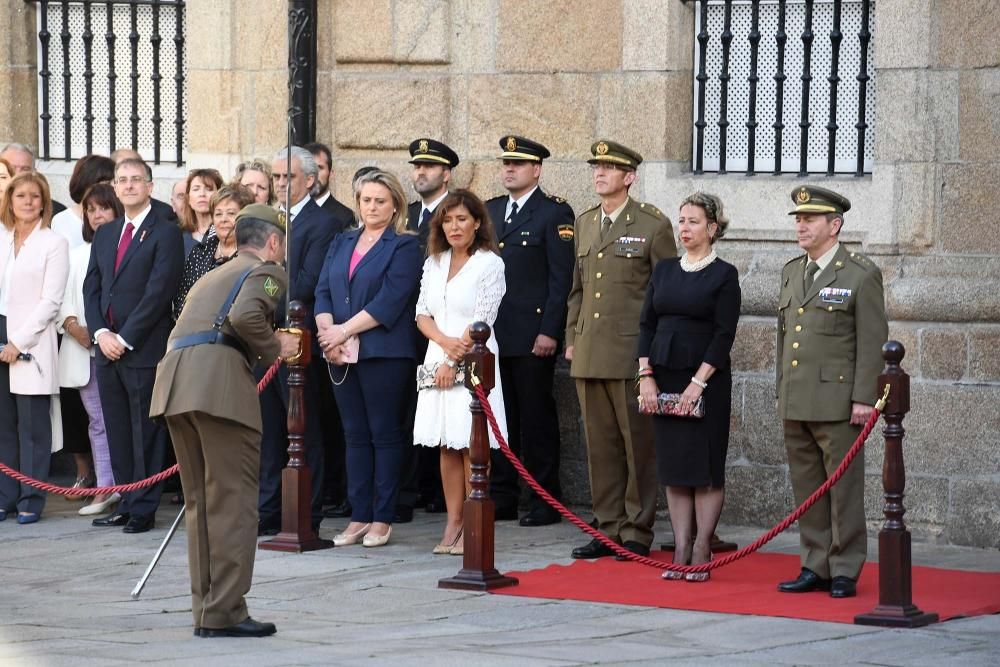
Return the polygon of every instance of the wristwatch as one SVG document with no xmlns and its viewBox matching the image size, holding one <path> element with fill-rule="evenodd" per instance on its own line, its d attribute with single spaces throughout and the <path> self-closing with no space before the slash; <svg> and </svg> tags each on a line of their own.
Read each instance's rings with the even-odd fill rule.
<svg viewBox="0 0 1000 667">
<path fill-rule="evenodd" d="M 450 368 L 455 368 L 456 366 L 456 362 L 452 359 L 450 357 L 446 357 L 446 359 L 444 363 Z"/>
</svg>

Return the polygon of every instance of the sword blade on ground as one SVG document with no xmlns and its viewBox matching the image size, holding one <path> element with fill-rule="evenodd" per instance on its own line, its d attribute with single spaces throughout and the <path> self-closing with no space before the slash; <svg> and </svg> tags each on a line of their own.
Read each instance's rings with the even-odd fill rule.
<svg viewBox="0 0 1000 667">
<path fill-rule="evenodd" d="M 163 541 L 154 555 L 149 565 L 131 593 L 131 598 L 134 600 L 138 599 L 146 583 L 176 531 L 184 515 L 185 509 L 182 505 L 181 509 L 167 533 Z"/>
</svg>

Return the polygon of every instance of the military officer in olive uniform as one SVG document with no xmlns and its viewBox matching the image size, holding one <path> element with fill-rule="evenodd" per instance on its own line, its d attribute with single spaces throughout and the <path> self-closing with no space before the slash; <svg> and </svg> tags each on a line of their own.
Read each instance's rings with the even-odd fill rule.
<svg viewBox="0 0 1000 667">
<path fill-rule="evenodd" d="M 267 205 L 254 205 L 244 208 L 237 217 L 236 232 L 238 253 L 235 259 L 201 277 L 189 294 L 185 307 L 168 340 L 167 353 L 158 366 L 151 404 L 151 417 L 164 417 L 177 455 L 184 495 L 195 634 L 204 637 L 227 636 L 263 636 L 275 633 L 275 625 L 250 619 L 244 597 L 250 588 L 256 547 L 258 514 L 257 507 L 262 418 L 251 364 L 271 364 L 279 356 L 290 356 L 298 350 L 298 337 L 288 333 L 277 333 L 271 328 L 274 311 L 289 282 L 284 269 L 277 264 L 285 255 L 285 216 Z"/>
<path fill-rule="evenodd" d="M 559 427 L 553 387 L 557 351 L 565 330 L 567 298 L 571 287 L 574 258 L 574 212 L 564 199 L 544 193 L 538 185 L 544 159 L 551 155 L 544 145 L 519 136 L 510 135 L 500 138 L 501 179 L 508 194 L 485 202 L 494 227 L 505 270 L 507 289 L 494 326 L 500 356 L 499 361 L 511 450 L 521 456 L 529 472 L 555 498 L 562 496 L 559 477 L 560 447 Z M 520 490 L 517 472 L 498 450 L 492 450 L 491 495 L 496 504 L 496 518 L 516 518 Z M 530 511 L 520 519 L 521 526 L 542 526 L 560 521 L 560 515 L 532 492 Z"/>
<path fill-rule="evenodd" d="M 782 268 L 777 335 L 777 380 L 778 414 L 784 421 L 784 435 L 795 502 L 799 505 L 835 471 L 870 415 L 877 398 L 877 377 L 882 369 L 881 348 L 888 334 L 881 272 L 866 256 L 847 250 L 837 239 L 851 202 L 838 193 L 815 186 L 800 186 L 792 194 L 798 245 L 807 253 L 792 260 Z M 797 579 L 779 584 L 781 592 L 829 591 L 833 598 L 853 597 L 856 593 L 856 582 L 866 557 L 867 541 L 864 506 L 864 458 L 859 454 L 840 481 L 799 520 L 802 569 Z"/>
<path fill-rule="evenodd" d="M 643 157 L 635 151 L 612 141 L 600 140 L 591 146 L 594 187 L 602 203 L 578 216 L 575 226 L 575 261 L 566 332 L 566 358 L 571 361 L 571 376 L 575 379 L 586 435 L 593 508 L 599 530 L 637 554 L 649 554 L 658 492 L 650 417 L 639 414 L 634 379 L 637 372 L 637 349 L 640 314 L 652 270 L 659 260 L 677 255 L 671 221 L 654 206 L 636 201 L 627 194 Z M 573 558 L 593 558 L 611 555 L 611 551 L 596 539 L 572 551 Z"/>
</svg>

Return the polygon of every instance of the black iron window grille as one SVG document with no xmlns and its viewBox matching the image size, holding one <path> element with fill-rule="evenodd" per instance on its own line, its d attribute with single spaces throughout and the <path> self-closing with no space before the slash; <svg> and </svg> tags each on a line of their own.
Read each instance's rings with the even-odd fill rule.
<svg viewBox="0 0 1000 667">
<path fill-rule="evenodd" d="M 693 172 L 799 174 L 852 174 L 860 176 L 873 171 L 874 129 L 873 0 L 700 0 L 696 1 L 693 153 Z"/>
<path fill-rule="evenodd" d="M 184 48 L 185 0 L 25 0 L 37 5 L 38 47 L 39 157 L 69 161 L 94 152 L 109 153 L 117 148 L 130 147 L 155 164 L 170 162 L 184 164 L 184 121 L 186 113 Z"/>
</svg>

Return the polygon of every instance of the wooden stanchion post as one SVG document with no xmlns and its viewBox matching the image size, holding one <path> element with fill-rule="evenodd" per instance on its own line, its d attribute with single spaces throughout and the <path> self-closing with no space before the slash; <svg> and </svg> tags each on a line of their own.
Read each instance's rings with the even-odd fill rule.
<svg viewBox="0 0 1000 667">
<path fill-rule="evenodd" d="M 474 346 L 464 360 L 465 384 L 472 394 L 472 424 L 470 440 L 471 493 L 464 503 L 463 513 L 464 525 L 464 544 L 463 567 L 456 576 L 439 580 L 439 588 L 484 591 L 518 584 L 517 579 L 500 574 L 494 566 L 494 530 L 495 506 L 488 493 L 489 484 L 488 469 L 490 460 L 489 431 L 486 415 L 476 395 L 475 389 L 477 383 L 482 386 L 487 396 L 495 385 L 495 361 L 493 353 L 485 346 L 491 334 L 489 325 L 477 321 L 471 327 L 471 336 Z"/>
<path fill-rule="evenodd" d="M 282 513 L 281 530 L 275 538 L 258 544 L 260 549 L 287 552 L 302 552 L 324 549 L 333 547 L 333 541 L 320 539 L 311 526 L 311 501 L 312 479 L 311 472 L 304 458 L 306 421 L 304 391 L 306 380 L 306 371 L 311 360 L 311 333 L 305 325 L 306 309 L 301 302 L 292 301 L 289 306 L 289 318 L 290 328 L 299 330 L 301 337 L 301 353 L 297 359 L 287 362 L 289 391 L 287 424 L 289 461 L 282 473 Z"/>
<path fill-rule="evenodd" d="M 891 627 L 921 627 L 938 621 L 938 614 L 921 611 L 912 601 L 911 535 L 903 523 L 904 507 L 905 470 L 903 456 L 903 440 L 905 433 L 902 422 L 910 407 L 909 375 L 899 366 L 905 354 L 904 346 L 896 341 L 887 341 L 882 350 L 886 364 L 883 374 L 879 375 L 877 392 L 880 396 L 888 385 L 888 401 L 883 412 L 885 448 L 883 468 L 884 504 L 884 524 L 879 533 L 879 601 L 873 611 L 855 616 L 855 624 Z"/>
</svg>

